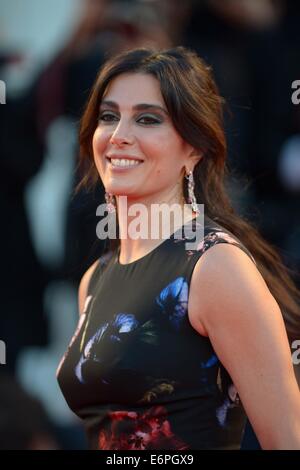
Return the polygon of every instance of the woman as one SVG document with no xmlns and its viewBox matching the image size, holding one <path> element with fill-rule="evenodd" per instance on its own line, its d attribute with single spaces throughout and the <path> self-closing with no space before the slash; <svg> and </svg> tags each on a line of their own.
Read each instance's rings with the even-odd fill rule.
<svg viewBox="0 0 300 470">
<path fill-rule="evenodd" d="M 242 437 L 246 413 L 263 449 L 300 449 L 300 396 L 293 370 L 289 345 L 283 318 L 291 338 L 299 336 L 299 293 L 286 273 L 276 252 L 263 241 L 256 231 L 234 213 L 223 187 L 226 147 L 222 118 L 222 102 L 208 66 L 191 51 L 178 47 L 158 52 L 147 49 L 138 49 L 123 53 L 107 61 L 98 76 L 82 119 L 80 135 L 82 162 L 88 166 L 84 182 L 102 180 L 110 210 L 115 212 L 121 238 L 112 242 L 110 251 L 92 265 L 83 277 L 79 289 L 80 323 L 58 370 L 58 380 L 70 408 L 85 421 L 91 449 L 195 449 L 238 448 Z M 134 219 L 129 213 L 134 204 L 142 204 L 153 224 L 151 207 L 162 202 L 170 208 L 173 203 L 184 209 L 182 223 L 173 222 L 170 238 L 161 240 L 166 219 L 159 222 L 160 237 L 141 239 L 129 234 L 128 223 Z M 186 249 L 187 233 L 197 228 L 205 230 L 195 249 Z M 127 210 L 123 207 L 121 196 L 126 196 Z"/>
</svg>

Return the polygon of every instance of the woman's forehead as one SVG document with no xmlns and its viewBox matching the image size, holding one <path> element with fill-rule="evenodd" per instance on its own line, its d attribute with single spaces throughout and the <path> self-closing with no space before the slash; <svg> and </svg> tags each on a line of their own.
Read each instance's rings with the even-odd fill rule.
<svg viewBox="0 0 300 470">
<path fill-rule="evenodd" d="M 164 105 L 164 101 L 161 93 L 159 81 L 152 75 L 144 73 L 125 73 L 127 74 L 122 74 L 116 77 L 110 82 L 103 95 L 102 101 L 112 101 L 117 103 L 120 105 L 132 104 L 131 105 L 142 103 L 150 103 L 160 105 Z"/>
</svg>

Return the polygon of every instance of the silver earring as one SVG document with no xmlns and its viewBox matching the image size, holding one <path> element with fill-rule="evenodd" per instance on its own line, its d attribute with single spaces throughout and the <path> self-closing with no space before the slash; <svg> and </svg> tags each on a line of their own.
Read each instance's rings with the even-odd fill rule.
<svg viewBox="0 0 300 470">
<path fill-rule="evenodd" d="M 191 205 L 192 209 L 192 211 L 198 214 L 199 212 L 196 199 L 194 192 L 194 184 L 195 186 L 194 180 L 193 173 L 190 169 L 185 176 L 185 177 L 188 181 L 188 201 Z"/>
<path fill-rule="evenodd" d="M 107 206 L 107 209 L 109 213 L 115 213 L 116 211 L 116 206 L 114 196 L 110 193 L 105 192 L 105 198 Z"/>
</svg>

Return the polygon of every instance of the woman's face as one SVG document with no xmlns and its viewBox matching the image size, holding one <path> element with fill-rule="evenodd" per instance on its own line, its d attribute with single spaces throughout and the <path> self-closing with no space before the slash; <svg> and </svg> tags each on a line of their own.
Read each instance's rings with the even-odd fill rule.
<svg viewBox="0 0 300 470">
<path fill-rule="evenodd" d="M 160 202 L 168 199 L 181 185 L 185 167 L 191 170 L 200 157 L 191 156 L 193 148 L 184 141 L 175 129 L 167 110 L 161 94 L 159 83 L 153 75 L 138 73 L 126 73 L 115 78 L 109 85 L 100 104 L 99 121 L 93 137 L 93 148 L 95 163 L 101 179 L 107 192 L 116 195 L 126 195 L 128 199 L 137 202 Z"/>
</svg>

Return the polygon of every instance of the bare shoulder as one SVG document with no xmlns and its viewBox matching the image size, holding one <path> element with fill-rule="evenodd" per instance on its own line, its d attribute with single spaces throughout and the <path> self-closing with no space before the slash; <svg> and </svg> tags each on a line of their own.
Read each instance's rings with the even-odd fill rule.
<svg viewBox="0 0 300 470">
<path fill-rule="evenodd" d="M 238 323 L 245 320 L 246 315 L 251 315 L 253 320 L 254 315 L 261 316 L 275 310 L 281 316 L 278 304 L 272 295 L 257 267 L 246 253 L 237 246 L 225 243 L 221 243 L 212 247 L 203 254 L 196 264 L 192 277 L 190 294 L 191 304 L 189 311 L 191 323 L 200 333 L 207 336 L 210 330 L 215 330 L 215 326 L 221 322 L 231 320 Z"/>
<path fill-rule="evenodd" d="M 248 417 L 261 444 L 264 449 L 298 449 L 300 444 L 300 395 L 292 365 L 290 349 L 281 310 L 253 261 L 238 247 L 228 244 L 218 244 L 208 249 L 197 262 L 191 281 L 189 316 L 193 327 L 201 334 L 208 336 L 219 359 L 228 372 L 236 387 Z"/>
<path fill-rule="evenodd" d="M 100 261 L 97 259 L 87 270 L 82 277 L 79 285 L 78 296 L 78 302 L 79 314 L 81 315 L 83 312 L 89 284 L 91 277 Z"/>
</svg>

